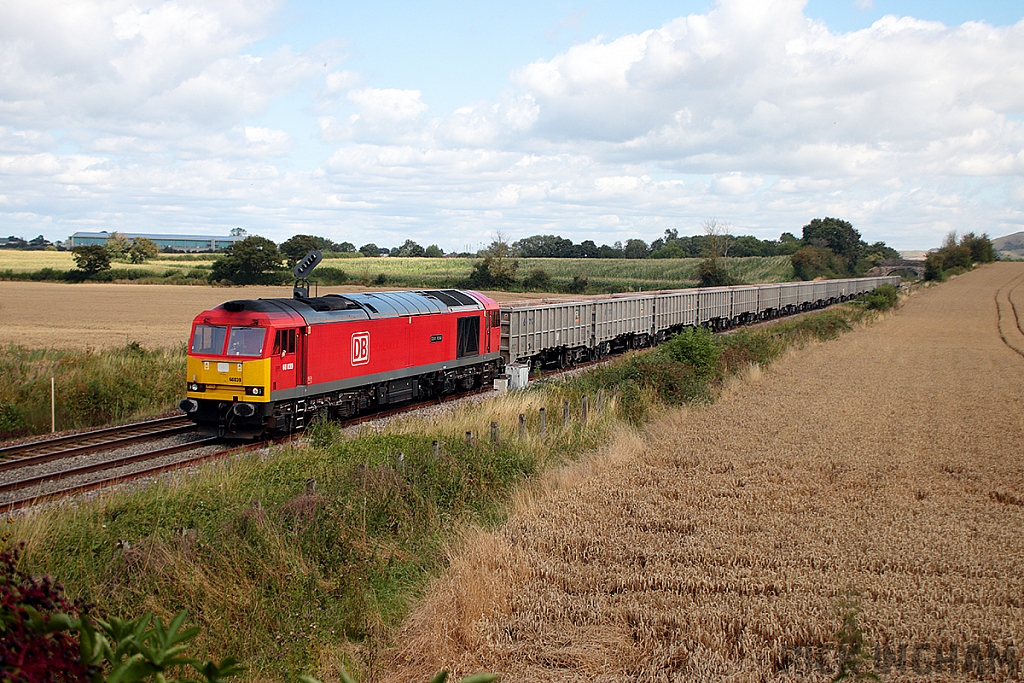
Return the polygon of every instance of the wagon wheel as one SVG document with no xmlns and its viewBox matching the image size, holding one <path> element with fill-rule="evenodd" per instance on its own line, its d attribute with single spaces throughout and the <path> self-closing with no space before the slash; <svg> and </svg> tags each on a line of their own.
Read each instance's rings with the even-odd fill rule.
<svg viewBox="0 0 1024 683">
<path fill-rule="evenodd" d="M 563 369 L 567 367 L 569 363 L 568 352 L 563 351 L 558 354 L 558 368 Z"/>
</svg>

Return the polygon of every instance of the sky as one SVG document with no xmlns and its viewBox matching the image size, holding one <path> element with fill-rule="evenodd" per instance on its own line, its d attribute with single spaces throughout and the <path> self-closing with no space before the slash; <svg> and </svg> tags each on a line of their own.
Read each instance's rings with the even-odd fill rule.
<svg viewBox="0 0 1024 683">
<path fill-rule="evenodd" d="M 390 247 L 409 239 L 458 251 L 486 246 L 499 232 L 511 240 L 542 233 L 609 244 L 634 238 L 651 241 L 670 229 L 698 235 L 709 218 L 732 225 L 732 232 L 772 239 L 825 215 L 849 220 L 869 243 L 881 240 L 901 250 L 934 248 L 950 230 L 1000 236 L 1024 230 L 1024 3 L 1003 1 L 948 2 L 913 0 L 536 1 L 332 2 L 261 0 L 0 0 L 0 234 L 63 240 L 76 231 L 225 234 L 236 226 L 279 242 L 298 233 Z"/>
</svg>

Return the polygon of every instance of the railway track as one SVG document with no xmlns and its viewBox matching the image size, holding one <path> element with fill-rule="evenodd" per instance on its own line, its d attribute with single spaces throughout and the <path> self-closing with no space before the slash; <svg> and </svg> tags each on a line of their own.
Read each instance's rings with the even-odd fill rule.
<svg viewBox="0 0 1024 683">
<path fill-rule="evenodd" d="M 56 499 L 87 492 L 151 476 L 291 440 L 294 434 L 240 445 L 215 437 L 200 439 L 127 454 L 117 454 L 118 450 L 144 441 L 193 432 L 196 428 L 185 418 L 178 418 L 188 423 L 189 428 L 167 427 L 160 430 L 150 429 L 148 438 L 140 434 L 114 436 L 119 427 L 22 445 L 40 447 L 47 442 L 51 449 L 0 462 L 0 473 L 28 469 L 54 462 L 69 464 L 41 473 L 34 473 L 0 482 L 0 511 L 8 512 Z M 439 404 L 486 392 L 491 389 L 480 389 L 429 401 L 406 405 L 338 421 L 340 427 L 347 427 L 404 413 L 426 406 Z M 67 480 L 85 478 L 89 478 L 60 488 L 53 488 L 18 497 L 19 492 Z M 115 452 L 111 457 L 84 463 L 74 462 L 82 455 L 98 453 L 105 450 Z M 75 436 L 97 439 L 95 443 L 75 445 Z M 162 419 L 124 426 L 127 428 L 166 421 Z M 158 460 L 166 461 L 138 468 L 137 465 Z M 101 432 L 107 433 L 105 441 L 96 436 Z M 170 461 L 165 459 L 178 455 L 185 455 Z M 10 447 L 12 453 L 22 446 Z M 104 473 L 98 477 L 89 476 Z"/>
<path fill-rule="evenodd" d="M 51 438 L 0 448 L 0 471 L 96 452 L 196 430 L 194 424 L 183 416 L 171 416 Z"/>
</svg>

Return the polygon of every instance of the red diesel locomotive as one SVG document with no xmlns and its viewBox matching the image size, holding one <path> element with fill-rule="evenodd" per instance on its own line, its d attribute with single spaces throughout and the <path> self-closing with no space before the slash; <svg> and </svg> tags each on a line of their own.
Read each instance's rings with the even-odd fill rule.
<svg viewBox="0 0 1024 683">
<path fill-rule="evenodd" d="M 187 365 L 187 396 L 178 405 L 206 434 L 246 438 L 301 429 L 316 415 L 345 417 L 390 404 L 452 393 L 490 384 L 501 371 L 499 307 L 493 300 L 477 292 L 453 290 L 366 293 L 309 297 L 299 288 L 293 298 L 230 301 L 199 314 L 193 321 Z"/>
</svg>

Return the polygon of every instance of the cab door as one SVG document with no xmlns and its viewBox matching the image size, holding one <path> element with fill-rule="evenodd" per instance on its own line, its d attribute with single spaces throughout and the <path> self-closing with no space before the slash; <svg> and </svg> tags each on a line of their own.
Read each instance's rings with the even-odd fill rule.
<svg viewBox="0 0 1024 683">
<path fill-rule="evenodd" d="M 485 352 L 490 354 L 491 348 L 491 332 L 492 312 L 488 310 L 484 310 L 485 329 L 484 333 L 485 341 Z"/>
<path fill-rule="evenodd" d="M 273 379 L 272 390 L 289 389 L 301 384 L 300 380 L 302 371 L 299 351 L 299 341 L 300 337 L 298 328 L 276 329 L 272 355 Z"/>
</svg>

